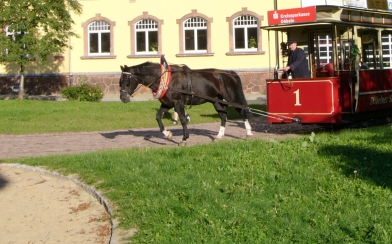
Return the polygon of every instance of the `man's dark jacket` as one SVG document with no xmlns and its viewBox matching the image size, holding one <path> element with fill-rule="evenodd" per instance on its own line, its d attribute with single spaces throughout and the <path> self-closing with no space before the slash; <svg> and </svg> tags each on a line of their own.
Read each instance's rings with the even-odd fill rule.
<svg viewBox="0 0 392 244">
<path fill-rule="evenodd" d="M 306 58 L 305 52 L 301 49 L 300 48 L 296 48 L 291 54 L 289 57 L 288 64 L 290 67 L 292 73 L 292 77 L 295 78 L 310 78 L 310 72 L 308 66 L 308 62 Z"/>
</svg>

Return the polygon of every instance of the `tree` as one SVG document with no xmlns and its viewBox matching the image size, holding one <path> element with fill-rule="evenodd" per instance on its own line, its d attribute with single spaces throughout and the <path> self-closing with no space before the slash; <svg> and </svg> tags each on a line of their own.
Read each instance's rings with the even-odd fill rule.
<svg viewBox="0 0 392 244">
<path fill-rule="evenodd" d="M 23 99 L 24 91 L 24 70 L 29 60 L 35 60 L 43 64 L 47 63 L 48 56 L 52 54 L 62 54 L 69 47 L 68 40 L 70 36 L 78 36 L 71 30 L 74 23 L 70 14 L 71 11 L 77 14 L 81 14 L 82 10 L 82 5 L 76 0 L 0 0 L 0 27 L 3 31 L 0 36 L 0 64 L 11 63 L 17 63 L 20 67 L 20 78 L 19 99 Z"/>
</svg>

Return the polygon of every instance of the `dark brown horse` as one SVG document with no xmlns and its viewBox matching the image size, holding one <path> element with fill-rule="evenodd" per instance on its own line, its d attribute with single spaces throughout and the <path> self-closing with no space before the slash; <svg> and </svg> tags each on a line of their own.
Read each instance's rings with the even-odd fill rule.
<svg viewBox="0 0 392 244">
<path fill-rule="evenodd" d="M 139 84 L 149 87 L 153 92 L 154 96 L 161 102 L 160 108 L 156 115 L 156 119 L 159 125 L 160 130 L 168 140 L 172 140 L 172 133 L 166 130 L 162 122 L 163 115 L 170 109 L 174 107 L 179 116 L 183 130 L 183 137 L 180 145 L 185 145 L 189 136 L 184 106 L 187 105 L 199 105 L 207 102 L 211 102 L 221 118 L 221 125 L 218 133 L 215 139 L 220 139 L 224 136 L 227 113 L 224 107 L 234 104 L 235 109 L 241 114 L 245 122 L 246 136 L 252 136 L 250 124 L 248 120 L 250 114 L 247 107 L 247 102 L 244 95 L 240 78 L 236 72 L 214 69 L 207 69 L 193 70 L 184 65 L 168 65 L 161 58 L 161 64 L 157 63 L 147 62 L 130 67 L 126 66 L 121 66 L 122 73 L 120 79 L 120 99 L 125 103 L 130 102 L 130 97 L 135 91 Z"/>
</svg>

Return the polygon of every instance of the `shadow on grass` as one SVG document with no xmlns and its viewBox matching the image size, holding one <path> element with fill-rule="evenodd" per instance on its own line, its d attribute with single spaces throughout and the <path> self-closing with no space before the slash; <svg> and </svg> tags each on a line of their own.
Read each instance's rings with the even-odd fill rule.
<svg viewBox="0 0 392 244">
<path fill-rule="evenodd" d="M 335 163 L 335 167 L 339 169 L 348 177 L 356 177 L 373 183 L 379 186 L 392 189 L 392 161 L 391 163 L 392 153 L 390 149 L 391 145 L 392 132 L 381 135 L 374 136 L 365 143 L 371 145 L 376 145 L 380 150 L 357 146 L 343 145 L 332 145 L 321 148 L 322 149 L 318 152 L 326 157 L 339 156 L 340 160 Z M 361 141 L 361 138 L 357 139 Z"/>
<path fill-rule="evenodd" d="M 236 111 L 235 108 L 231 107 L 226 107 L 227 116 L 229 120 L 233 120 L 240 119 L 242 118 L 241 114 Z M 266 105 L 260 104 L 249 104 L 249 107 L 253 109 L 259 110 L 266 111 Z M 202 117 L 219 118 L 219 114 L 216 112 L 212 113 L 200 113 L 199 116 Z M 172 120 L 172 118 L 173 110 L 170 110 L 164 114 L 162 118 L 165 119 Z M 184 109 L 187 111 L 193 111 L 187 107 Z M 156 114 L 159 110 L 159 108 L 158 107 L 156 110 L 155 108 Z"/>
<path fill-rule="evenodd" d="M 130 130 L 124 131 L 120 131 L 101 133 L 100 134 L 107 139 L 114 139 L 119 136 L 130 136 L 129 140 L 131 141 L 133 140 L 132 136 L 135 137 L 140 138 L 151 143 L 159 145 L 167 145 L 180 143 L 174 140 L 167 140 L 164 136 L 159 130 L 159 127 L 155 130 L 151 129 Z M 202 129 L 196 128 L 188 128 L 189 134 L 189 139 L 187 140 L 192 140 L 192 135 L 197 136 L 207 137 L 213 141 L 214 141 L 215 137 L 218 132 L 211 130 L 207 128 Z M 167 130 L 171 131 L 176 139 L 181 139 L 183 134 L 183 130 L 181 126 L 177 127 L 178 128 L 172 127 L 168 127 Z M 234 136 L 227 132 L 224 137 L 228 137 L 236 139 L 243 139 L 240 137 Z M 199 124 L 202 126 L 204 124 Z"/>
</svg>

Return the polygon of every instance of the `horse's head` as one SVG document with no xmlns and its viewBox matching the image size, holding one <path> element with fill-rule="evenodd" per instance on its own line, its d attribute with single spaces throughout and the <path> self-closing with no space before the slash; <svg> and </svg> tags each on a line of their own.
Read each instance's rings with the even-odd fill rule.
<svg viewBox="0 0 392 244">
<path fill-rule="evenodd" d="M 120 99 L 125 103 L 130 102 L 130 97 L 135 91 L 135 90 L 139 84 L 144 84 L 152 89 L 158 84 L 153 84 L 160 78 L 160 68 L 159 64 L 155 64 L 150 62 L 146 62 L 141 64 L 129 67 L 125 65 L 126 66 L 120 66 L 122 71 L 119 83 L 120 87 Z"/>
<path fill-rule="evenodd" d="M 132 67 L 124 66 L 120 66 L 122 71 L 119 82 L 120 90 L 120 100 L 124 102 L 125 103 L 130 102 L 130 96 L 134 93 L 136 88 L 138 84 L 137 78 L 134 75 L 135 73 Z"/>
</svg>

